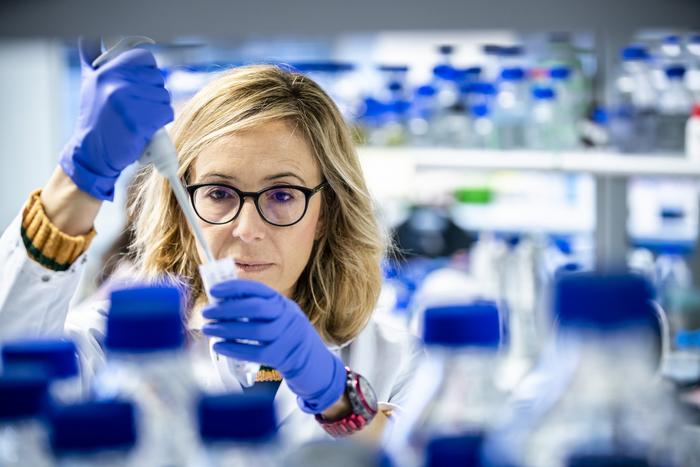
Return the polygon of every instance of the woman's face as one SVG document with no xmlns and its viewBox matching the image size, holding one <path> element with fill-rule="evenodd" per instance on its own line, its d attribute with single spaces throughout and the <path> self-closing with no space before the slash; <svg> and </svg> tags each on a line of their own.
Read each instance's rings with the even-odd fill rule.
<svg viewBox="0 0 700 467">
<path fill-rule="evenodd" d="M 320 169 L 306 140 L 285 121 L 273 121 L 217 140 L 199 154 L 192 166 L 189 184 L 222 183 L 246 192 L 255 192 L 277 185 L 298 185 L 310 188 L 318 186 L 322 180 Z M 238 217 L 232 222 L 221 225 L 213 225 L 199 220 L 200 227 L 216 259 L 230 257 L 234 259 L 238 277 L 262 282 L 289 297 L 300 275 L 308 262 L 316 235 L 320 227 L 321 198 L 320 193 L 310 198 L 307 212 L 299 223 L 286 227 L 273 226 L 262 219 L 251 198 L 246 198 Z M 198 246 L 200 260 L 205 256 Z"/>
</svg>

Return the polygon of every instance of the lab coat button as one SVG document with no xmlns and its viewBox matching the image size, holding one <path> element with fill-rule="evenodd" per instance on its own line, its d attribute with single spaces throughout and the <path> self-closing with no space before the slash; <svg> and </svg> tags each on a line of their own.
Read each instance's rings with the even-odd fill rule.
<svg viewBox="0 0 700 467">
<path fill-rule="evenodd" d="M 43 275 L 41 278 L 42 281 L 44 282 L 48 282 L 50 280 L 50 276 L 48 275 Z"/>
</svg>

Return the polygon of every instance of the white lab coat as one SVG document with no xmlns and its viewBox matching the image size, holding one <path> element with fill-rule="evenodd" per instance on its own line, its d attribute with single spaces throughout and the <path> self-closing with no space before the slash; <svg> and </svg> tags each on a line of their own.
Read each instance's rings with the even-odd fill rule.
<svg viewBox="0 0 700 467">
<path fill-rule="evenodd" d="M 70 309 L 70 302 L 77 288 L 86 259 L 83 253 L 67 271 L 50 271 L 28 257 L 21 235 L 21 214 L 7 228 L 0 239 L 0 341 L 10 338 L 66 335 L 75 341 L 79 350 L 81 369 L 85 385 L 89 385 L 91 377 L 105 364 L 105 354 L 102 346 L 108 302 L 101 300 L 93 300 Z M 376 392 L 378 400 L 400 408 L 405 400 L 409 382 L 422 352 L 419 340 L 408 333 L 372 319 L 356 339 L 341 348 L 328 347 L 352 369 L 366 377 Z M 296 397 L 283 381 L 276 395 L 275 400 L 282 434 L 293 443 L 326 436 L 312 415 L 301 412 L 297 404 Z M 192 349 L 205 364 L 196 375 L 203 387 L 215 390 L 241 391 L 241 385 L 229 370 L 226 358 L 209 354 L 207 342 L 195 342 Z"/>
</svg>

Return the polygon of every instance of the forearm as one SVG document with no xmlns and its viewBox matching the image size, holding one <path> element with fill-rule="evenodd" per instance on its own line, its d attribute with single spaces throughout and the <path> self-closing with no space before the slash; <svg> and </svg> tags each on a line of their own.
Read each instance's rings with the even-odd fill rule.
<svg viewBox="0 0 700 467">
<path fill-rule="evenodd" d="M 103 202 L 80 190 L 61 168 L 57 167 L 41 193 L 41 202 L 48 217 L 55 226 L 64 233 L 72 236 L 83 235 L 91 231 L 100 208 Z"/>
</svg>

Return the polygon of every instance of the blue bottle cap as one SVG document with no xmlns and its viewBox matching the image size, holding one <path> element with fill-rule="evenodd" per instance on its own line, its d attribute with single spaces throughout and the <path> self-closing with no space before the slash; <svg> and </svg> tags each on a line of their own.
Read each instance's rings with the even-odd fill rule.
<svg viewBox="0 0 700 467">
<path fill-rule="evenodd" d="M 500 55 L 504 57 L 516 57 L 524 55 L 524 47 L 520 45 L 514 45 L 512 46 L 507 46 L 501 47 Z"/>
<path fill-rule="evenodd" d="M 390 91 L 394 92 L 401 91 L 403 88 L 403 84 L 397 81 L 393 81 L 389 83 L 388 83 L 387 87 Z"/>
<path fill-rule="evenodd" d="M 486 82 L 478 82 L 470 83 L 469 86 L 471 90 L 470 92 L 477 94 L 488 95 L 495 95 L 497 90 L 495 86 L 491 83 Z"/>
<path fill-rule="evenodd" d="M 682 79 L 686 72 L 686 68 L 681 65 L 674 65 L 666 68 L 665 71 L 666 76 L 670 79 Z"/>
<path fill-rule="evenodd" d="M 673 45 L 680 44 L 681 40 L 680 36 L 678 35 L 669 35 L 664 37 L 663 41 L 665 44 L 669 44 Z"/>
<path fill-rule="evenodd" d="M 383 72 L 402 73 L 404 73 L 408 72 L 409 68 L 407 65 L 378 65 L 378 69 Z"/>
<path fill-rule="evenodd" d="M 635 247 L 646 249 L 657 255 L 689 256 L 694 252 L 695 244 L 693 240 L 676 240 L 664 239 L 642 238 L 638 238 L 633 241 Z"/>
<path fill-rule="evenodd" d="M 434 87 L 430 85 L 424 85 L 419 87 L 415 90 L 416 94 L 416 95 L 426 97 L 431 97 L 435 95 L 437 91 L 436 91 L 435 87 Z"/>
<path fill-rule="evenodd" d="M 426 447 L 426 467 L 459 466 L 481 466 L 482 448 L 484 437 L 483 433 L 469 433 L 456 436 L 452 436 L 438 437 L 431 439 Z"/>
<path fill-rule="evenodd" d="M 478 118 L 482 118 L 488 116 L 490 112 L 490 111 L 487 105 L 483 104 L 478 104 L 471 107 L 471 112 L 474 116 Z"/>
<path fill-rule="evenodd" d="M 501 72 L 501 79 L 508 81 L 517 81 L 525 79 L 525 72 L 523 68 L 517 67 L 512 67 L 510 68 L 504 68 Z"/>
<path fill-rule="evenodd" d="M 433 75 L 438 78 L 449 81 L 456 81 L 460 78 L 460 73 L 453 67 L 449 65 L 438 65 L 433 68 Z"/>
<path fill-rule="evenodd" d="M 695 44 L 700 44 L 700 34 L 694 34 L 693 36 L 692 34 L 688 40 L 688 43 Z"/>
<path fill-rule="evenodd" d="M 571 261 L 573 262 L 567 262 L 557 268 L 555 272 L 555 277 L 558 277 L 559 275 L 578 272 L 582 271 L 583 267 L 580 263 Z"/>
<path fill-rule="evenodd" d="M 532 91 L 533 97 L 538 100 L 551 100 L 555 99 L 556 94 L 552 88 L 546 87 L 535 87 Z"/>
<path fill-rule="evenodd" d="M 549 237 L 551 242 L 562 254 L 568 255 L 573 252 L 572 243 L 571 245 L 572 240 L 570 236 L 566 235 L 560 235 L 554 234 Z"/>
<path fill-rule="evenodd" d="M 471 67 L 466 67 L 464 71 L 468 77 L 476 77 L 480 76 L 483 71 L 482 67 L 478 66 L 473 66 Z"/>
<path fill-rule="evenodd" d="M 662 219 L 669 220 L 674 220 L 681 219 L 685 218 L 686 214 L 684 208 L 669 206 L 665 206 L 661 208 L 659 215 Z"/>
<path fill-rule="evenodd" d="M 374 118 L 378 117 L 382 115 L 386 112 L 386 104 L 376 99 L 371 97 L 364 98 L 364 108 L 361 114 L 362 118 Z"/>
<path fill-rule="evenodd" d="M 566 460 L 566 467 L 653 467 L 645 458 L 632 455 L 618 454 L 573 454 Z"/>
<path fill-rule="evenodd" d="M 78 369 L 77 350 L 75 345 L 72 341 L 60 339 L 26 339 L 7 342 L 2 346 L 2 361 L 5 368 L 15 365 L 35 365 L 41 367 L 50 378 L 66 378 L 78 375 Z"/>
<path fill-rule="evenodd" d="M 0 377 L 0 421 L 9 421 L 18 419 L 36 417 L 42 414 L 47 407 L 49 379 L 46 374 L 40 371 L 32 372 L 6 370 Z"/>
<path fill-rule="evenodd" d="M 630 46 L 623 48 L 621 52 L 621 58 L 626 61 L 633 60 L 648 60 L 650 57 L 647 48 L 641 45 L 630 45 Z"/>
<path fill-rule="evenodd" d="M 52 450 L 58 456 L 82 453 L 86 454 L 109 450 L 128 450 L 134 446 L 137 438 L 135 412 L 133 404 L 129 402 L 117 400 L 108 401 L 91 401 L 74 404 L 53 406 L 49 413 L 50 441 Z"/>
<path fill-rule="evenodd" d="M 387 109 L 390 112 L 401 115 L 405 114 L 409 110 L 411 106 L 411 101 L 397 99 L 389 103 Z"/>
<path fill-rule="evenodd" d="M 607 125 L 609 119 L 607 111 L 601 107 L 596 107 L 593 112 L 592 117 L 592 121 L 598 124 L 603 125 Z"/>
<path fill-rule="evenodd" d="M 299 62 L 291 64 L 292 68 L 301 73 L 321 72 L 332 73 L 339 73 L 351 71 L 355 69 L 355 65 L 351 63 L 330 61 L 320 61 L 318 62 Z"/>
<path fill-rule="evenodd" d="M 184 333 L 181 309 L 181 300 L 180 293 L 176 287 L 157 286 L 155 287 L 138 287 L 116 290 L 111 293 L 111 300 L 110 309 L 107 320 L 106 346 L 109 351 L 140 352 L 157 351 L 182 347 L 184 343 Z"/>
<path fill-rule="evenodd" d="M 550 68 L 550 78 L 557 80 L 566 80 L 570 77 L 571 71 L 570 67 L 564 66 L 558 66 Z"/>
<path fill-rule="evenodd" d="M 200 437 L 206 442 L 267 442 L 277 434 L 277 421 L 273 398 L 269 397 L 236 393 L 237 394 L 211 395 L 203 396 L 200 400 L 198 408 Z"/>
<path fill-rule="evenodd" d="M 437 47 L 440 54 L 444 55 L 448 55 L 453 53 L 455 49 L 454 45 L 446 44 L 444 44 Z"/>
<path fill-rule="evenodd" d="M 653 292 L 651 285 L 640 275 L 625 273 L 580 272 L 560 275 L 555 279 L 554 308 L 562 327 L 571 328 L 586 328 L 600 330 L 617 330 L 633 327 L 648 327 L 655 323 L 656 317 L 652 304 Z"/>
<path fill-rule="evenodd" d="M 471 347 L 494 348 L 499 347 L 501 340 L 501 331 L 502 325 L 498 309 L 495 303 L 488 301 L 478 301 L 468 304 L 458 304 L 432 307 L 425 310 L 423 321 L 423 339 L 426 345 L 436 345 L 454 347 Z"/>
<path fill-rule="evenodd" d="M 522 234 L 515 232 L 497 232 L 496 235 L 496 239 L 506 243 L 509 248 L 514 248 L 519 245 L 523 238 Z"/>
<path fill-rule="evenodd" d="M 489 55 L 500 55 L 503 48 L 502 46 L 494 44 L 486 44 L 482 46 L 482 50 L 484 54 Z"/>
</svg>

